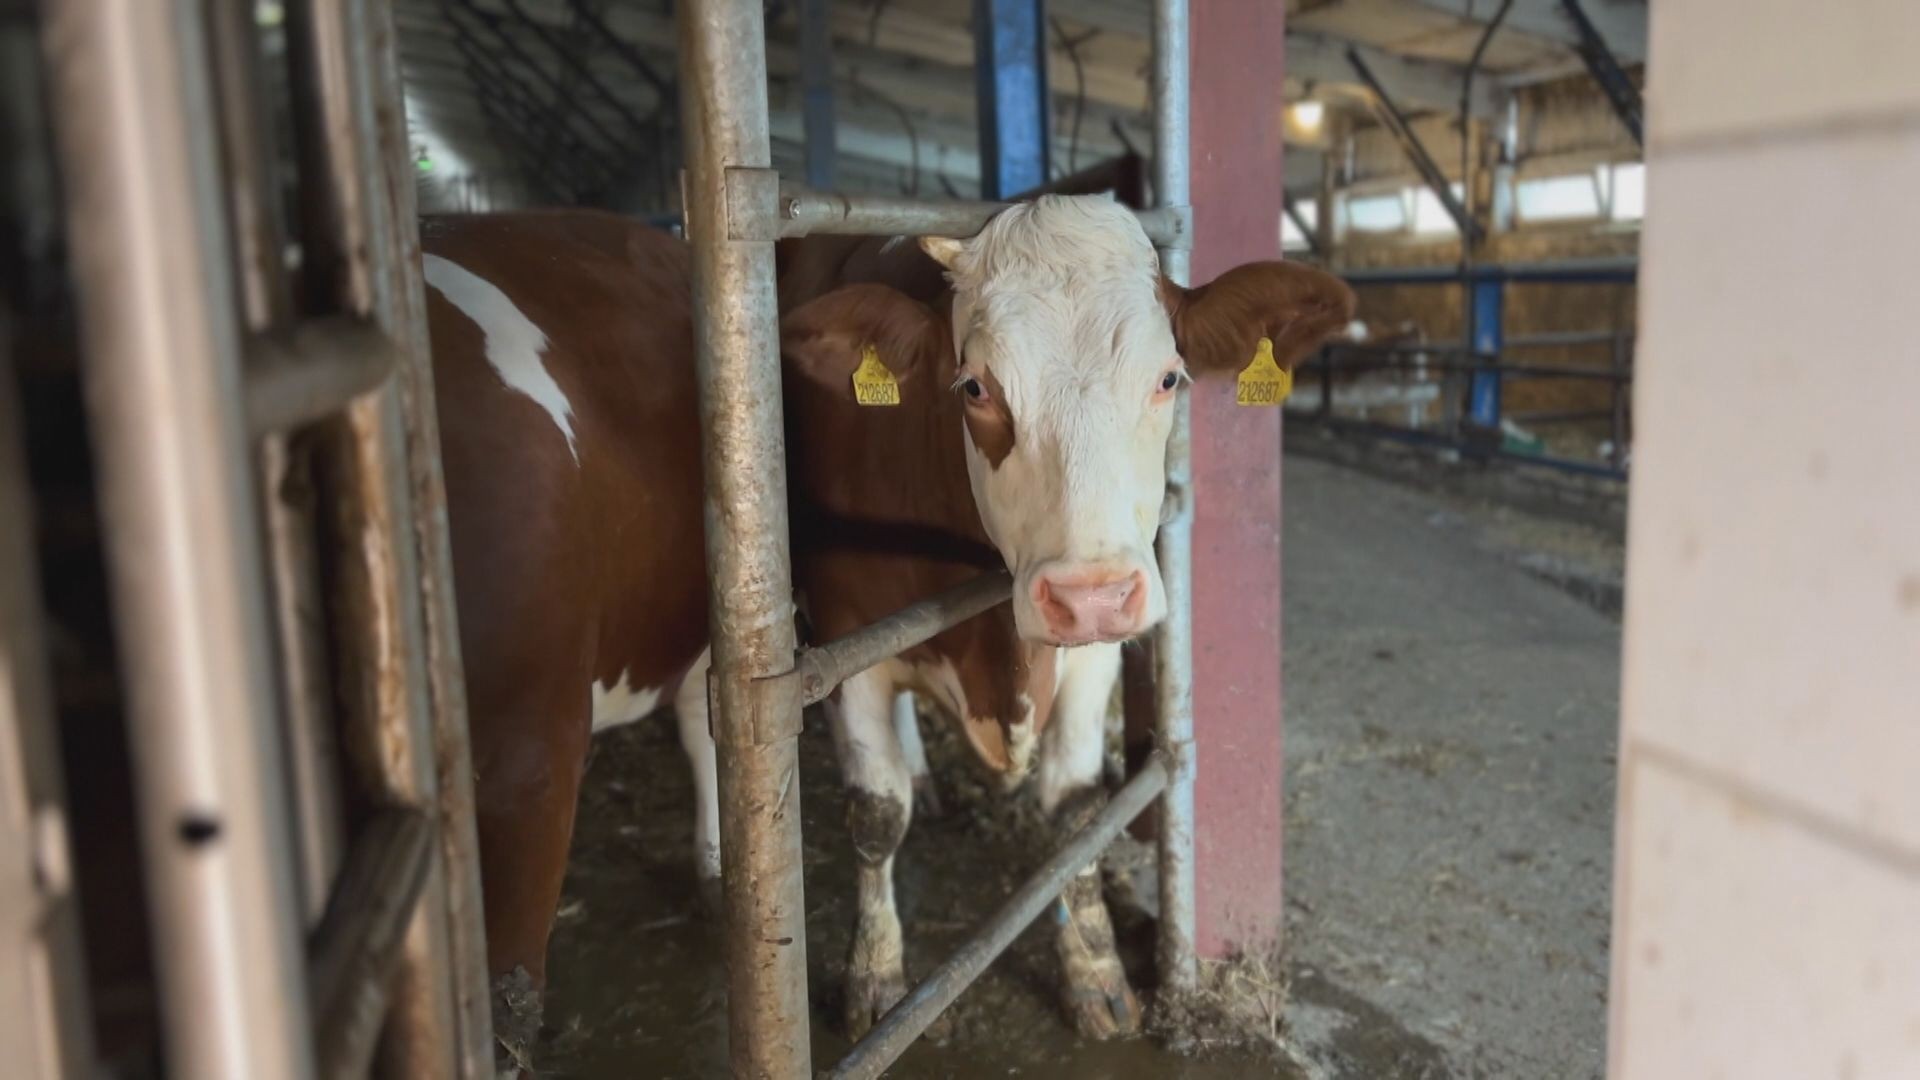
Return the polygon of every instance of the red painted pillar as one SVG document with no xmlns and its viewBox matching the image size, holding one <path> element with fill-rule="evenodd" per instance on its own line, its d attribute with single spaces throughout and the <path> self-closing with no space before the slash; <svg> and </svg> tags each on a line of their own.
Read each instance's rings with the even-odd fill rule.
<svg viewBox="0 0 1920 1080">
<path fill-rule="evenodd" d="M 1195 517 L 1193 532 L 1194 690 L 1197 755 L 1196 812 L 1197 948 L 1204 957 L 1266 952 L 1277 948 L 1282 932 L 1281 515 L 1281 410 L 1236 406 L 1230 379 L 1194 392 L 1192 453 Z M 1204 0 L 1191 6 L 1191 195 L 1195 217 L 1192 281 L 1203 284 L 1239 263 L 1278 257 L 1282 194 L 1284 5 L 1270 0 Z"/>
</svg>

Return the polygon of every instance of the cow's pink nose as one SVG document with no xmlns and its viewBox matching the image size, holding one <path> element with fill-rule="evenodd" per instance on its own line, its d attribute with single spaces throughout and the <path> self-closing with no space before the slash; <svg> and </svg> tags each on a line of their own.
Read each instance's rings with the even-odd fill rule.
<svg viewBox="0 0 1920 1080">
<path fill-rule="evenodd" d="M 1039 577 L 1033 586 L 1032 597 L 1048 629 L 1060 645 L 1071 645 L 1127 639 L 1140 631 L 1147 600 L 1147 583 L 1144 571 L 1136 570 L 1119 577 L 1106 570 L 1095 574 L 1063 573 Z"/>
</svg>

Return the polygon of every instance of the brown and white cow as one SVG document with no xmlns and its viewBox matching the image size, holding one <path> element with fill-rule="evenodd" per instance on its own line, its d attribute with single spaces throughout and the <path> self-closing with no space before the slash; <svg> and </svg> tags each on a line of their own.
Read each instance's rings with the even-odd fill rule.
<svg viewBox="0 0 1920 1080">
<path fill-rule="evenodd" d="M 982 759 L 1012 774 L 1037 761 L 1043 804 L 1076 822 L 1096 806 L 1101 719 L 1117 669 L 1117 642 L 1144 632 L 1165 613 L 1164 593 L 1151 553 L 1164 487 L 1163 460 L 1173 398 L 1185 377 L 1242 368 L 1264 335 L 1288 365 L 1351 316 L 1352 294 L 1328 274 L 1281 264 L 1251 264 L 1195 291 L 1168 284 L 1137 221 L 1110 199 L 1050 197 L 1004 211 L 974 240 L 925 242 L 944 271 L 901 272 L 902 248 L 820 241 L 783 252 L 783 324 L 797 575 L 816 631 L 829 637 L 972 574 L 988 552 L 1015 572 L 1015 602 L 847 682 L 831 707 L 862 870 L 847 1019 L 858 1033 L 905 993 L 890 863 L 911 817 L 911 774 L 893 708 L 898 690 L 918 687 L 957 716 Z M 491 965 L 502 988 L 495 1013 L 506 1034 L 538 1013 L 512 1007 L 544 981 L 544 956 L 590 733 L 675 700 L 699 785 L 703 872 L 718 868 L 703 679 L 705 632 L 700 466 L 686 251 L 678 241 L 609 215 L 569 211 L 431 220 L 422 227 L 463 639 L 468 668 Z M 1062 897 L 1066 1000 L 1077 1027 L 1094 1035 L 1135 1029 L 1139 1013 L 1118 966 L 1096 877 L 1084 876 Z M 865 409 L 854 403 L 850 377 L 870 345 L 901 385 L 901 406 Z"/>
</svg>

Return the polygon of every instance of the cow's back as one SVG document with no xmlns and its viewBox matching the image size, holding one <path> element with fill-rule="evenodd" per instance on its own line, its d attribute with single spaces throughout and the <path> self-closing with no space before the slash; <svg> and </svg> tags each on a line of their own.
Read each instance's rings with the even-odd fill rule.
<svg viewBox="0 0 1920 1080">
<path fill-rule="evenodd" d="M 671 237 L 615 215 L 583 210 L 428 218 L 421 226 L 462 637 L 478 725 L 485 710 L 523 719 L 554 700 L 588 703 L 593 686 L 662 691 L 690 665 L 705 642 L 705 606 L 701 480 L 686 247 Z"/>
</svg>

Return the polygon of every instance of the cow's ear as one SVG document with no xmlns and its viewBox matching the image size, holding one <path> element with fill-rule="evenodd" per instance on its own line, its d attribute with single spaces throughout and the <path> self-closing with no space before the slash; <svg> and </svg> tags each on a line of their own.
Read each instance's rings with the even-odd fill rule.
<svg viewBox="0 0 1920 1080">
<path fill-rule="evenodd" d="M 1229 271 L 1205 286 L 1188 290 L 1161 277 L 1161 295 L 1171 317 L 1177 345 L 1190 372 L 1197 376 L 1238 373 L 1253 360 L 1261 337 L 1271 338 L 1277 363 L 1288 370 L 1352 320 L 1357 302 L 1352 289 L 1337 276 L 1297 263 L 1276 261 L 1245 264 Z"/>
<path fill-rule="evenodd" d="M 788 365 L 812 381 L 854 397 L 854 377 L 869 353 L 904 387 L 917 380 L 938 378 L 941 354 L 953 348 L 945 318 L 926 305 L 884 285 L 862 284 L 840 288 L 801 305 L 782 319 L 781 350 Z"/>
</svg>

